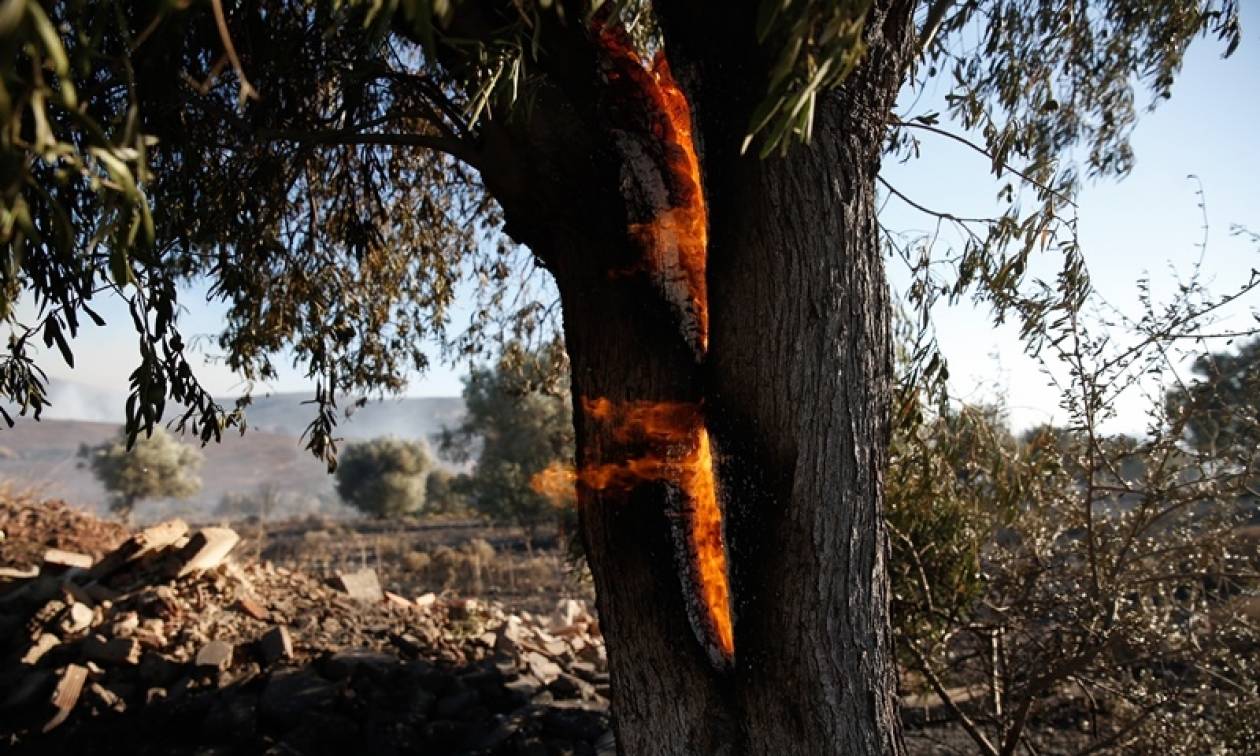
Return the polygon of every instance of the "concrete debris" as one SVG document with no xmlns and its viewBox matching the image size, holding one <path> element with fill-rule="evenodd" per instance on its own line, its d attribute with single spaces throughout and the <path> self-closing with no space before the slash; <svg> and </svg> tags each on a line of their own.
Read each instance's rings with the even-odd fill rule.
<svg viewBox="0 0 1260 756">
<path fill-rule="evenodd" d="M 213 640 L 204 645 L 195 657 L 195 666 L 199 669 L 205 671 L 226 671 L 232 664 L 234 648 L 232 644 L 221 640 Z"/>
<path fill-rule="evenodd" d="M 249 560 L 227 561 L 241 538 L 228 527 L 194 530 L 176 519 L 128 535 L 79 517 L 90 533 L 113 533 L 114 550 L 77 547 L 73 529 L 63 527 L 61 545 L 46 544 L 0 576 L 0 741 L 14 754 L 91 752 L 105 741 L 124 742 L 137 753 L 438 753 L 532 754 L 612 752 L 606 658 L 597 623 L 584 602 L 565 599 L 550 613 L 511 612 L 495 602 L 448 597 L 435 591 L 411 599 L 385 590 L 372 569 L 338 574 L 332 584 L 303 573 Z M 42 570 L 23 566 L 37 560 Z"/>
<path fill-rule="evenodd" d="M 275 626 L 264 634 L 259 640 L 258 645 L 260 655 L 265 664 L 271 665 L 279 661 L 291 659 L 294 655 L 294 649 L 291 634 L 286 626 Z"/>
<path fill-rule="evenodd" d="M 74 664 L 70 664 L 63 670 L 52 695 L 51 702 L 55 712 L 51 719 L 46 722 L 42 728 L 42 732 L 46 733 L 63 723 L 70 715 L 78 701 L 88 674 L 88 668 Z"/>
<path fill-rule="evenodd" d="M 175 578 L 216 568 L 224 562 L 230 552 L 241 539 L 233 529 L 216 527 L 202 529 L 192 536 L 178 554 L 175 571 Z"/>
<path fill-rule="evenodd" d="M 337 574 L 337 581 L 340 588 L 353 599 L 365 603 L 378 603 L 385 600 L 385 596 L 380 584 L 378 576 L 375 570 L 369 568 L 353 572 L 343 572 Z"/>
<path fill-rule="evenodd" d="M 54 548 L 47 550 L 43 557 L 43 571 L 50 571 L 65 570 L 73 568 L 85 570 L 91 567 L 94 560 L 90 555 Z"/>
</svg>

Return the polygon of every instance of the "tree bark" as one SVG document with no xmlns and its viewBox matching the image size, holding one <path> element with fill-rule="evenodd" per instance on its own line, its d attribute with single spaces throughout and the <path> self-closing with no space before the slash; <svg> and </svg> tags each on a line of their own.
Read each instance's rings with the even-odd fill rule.
<svg viewBox="0 0 1260 756">
<path fill-rule="evenodd" d="M 739 156 L 739 144 L 751 100 L 745 67 L 713 58 L 700 42 L 670 46 L 671 63 L 694 105 L 709 212 L 709 348 L 699 360 L 668 304 L 645 277 L 623 274 L 636 253 L 627 229 L 639 197 L 608 198 L 626 188 L 602 162 L 615 150 L 593 150 L 581 169 L 601 178 L 572 192 L 561 216 L 541 221 L 537 212 L 514 212 L 510 198 L 501 197 L 508 221 L 557 276 L 572 372 L 579 469 L 628 452 L 610 429 L 583 410 L 584 397 L 626 402 L 675 402 L 700 404 L 716 449 L 735 619 L 734 664 L 714 664 L 689 620 L 688 587 L 674 536 L 676 493 L 667 483 L 645 481 L 628 491 L 579 490 L 582 529 L 609 654 L 616 731 L 622 754 L 903 754 L 888 609 L 887 542 L 882 513 L 892 374 L 888 298 L 875 215 L 875 180 L 886 118 L 897 90 L 909 38 L 910 5 L 870 16 L 870 53 L 850 82 L 819 99 L 813 144 L 794 147 L 785 159 Z"/>
</svg>

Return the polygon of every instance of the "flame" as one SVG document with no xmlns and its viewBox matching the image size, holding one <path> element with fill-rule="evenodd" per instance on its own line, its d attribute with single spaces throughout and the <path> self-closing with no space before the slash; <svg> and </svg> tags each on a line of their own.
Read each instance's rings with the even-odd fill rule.
<svg viewBox="0 0 1260 756">
<path fill-rule="evenodd" d="M 622 27 L 597 21 L 594 30 L 612 97 L 611 116 L 621 133 L 647 137 L 633 149 L 624 151 L 628 179 L 638 205 L 646 198 L 651 217 L 633 219 L 627 231 L 642 253 L 641 264 L 678 317 L 683 335 L 702 361 L 708 349 L 709 327 L 707 282 L 708 220 L 700 167 L 693 136 L 690 106 L 661 51 L 647 67 Z M 733 659 L 734 643 L 729 581 L 712 445 L 699 402 L 640 401 L 614 402 L 604 398 L 583 398 L 581 406 L 587 418 L 602 423 L 614 443 L 623 446 L 622 459 L 589 463 L 574 474 L 573 480 L 591 491 L 628 490 L 644 482 L 665 482 L 675 487 L 682 497 L 679 522 L 684 526 L 680 547 L 685 551 L 691 576 L 688 604 L 696 631 L 723 662 Z"/>
<path fill-rule="evenodd" d="M 659 148 L 662 165 L 658 166 L 668 196 L 662 199 L 655 216 L 645 222 L 630 224 L 629 232 L 642 248 L 645 265 L 681 318 L 684 330 L 702 355 L 707 350 L 709 329 L 706 279 L 708 228 L 707 206 L 703 194 L 700 165 L 693 138 L 690 105 L 673 76 L 663 52 L 657 53 L 650 67 L 645 64 L 621 28 L 602 26 L 598 35 L 608 66 L 606 74 L 610 83 L 626 85 L 632 99 L 641 106 L 636 116 L 645 119 L 647 130 Z"/>
<path fill-rule="evenodd" d="M 576 480 L 593 491 L 628 490 L 643 482 L 668 482 L 676 486 L 683 498 L 681 513 L 685 524 L 687 549 L 706 620 L 718 649 L 725 660 L 733 657 L 734 647 L 728 573 L 711 441 L 699 405 L 694 403 L 638 401 L 615 403 L 603 398 L 583 399 L 582 408 L 589 418 L 606 423 L 613 439 L 619 442 L 646 444 L 652 451 L 625 460 L 587 465 L 576 473 Z"/>
<path fill-rule="evenodd" d="M 530 486 L 533 491 L 547 498 L 553 506 L 563 509 L 576 503 L 576 495 L 575 486 L 577 475 L 572 465 L 556 460 L 542 470 L 536 473 L 531 477 Z"/>
</svg>

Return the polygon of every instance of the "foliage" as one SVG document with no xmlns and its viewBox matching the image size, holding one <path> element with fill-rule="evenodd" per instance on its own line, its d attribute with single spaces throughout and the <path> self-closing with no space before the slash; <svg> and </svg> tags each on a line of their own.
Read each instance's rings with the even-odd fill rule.
<svg viewBox="0 0 1260 756">
<path fill-rule="evenodd" d="M 940 626 L 940 618 L 968 609 L 982 590 L 981 552 L 1016 516 L 1023 502 L 1039 493 L 1026 485 L 1039 479 L 1035 476 L 1022 477 L 1027 462 L 1021 458 L 1022 450 L 1011 435 L 999 407 L 964 406 L 956 410 L 949 408 L 921 424 L 901 428 L 893 435 L 885 490 L 886 516 L 892 539 L 892 588 L 894 621 L 900 632 L 924 632 Z"/>
<path fill-rule="evenodd" d="M 925 420 L 919 433 L 939 439 L 909 457 L 904 452 L 889 481 L 891 516 L 897 534 L 895 635 L 906 662 L 987 755 L 1056 749 L 1056 705 L 1080 713 L 1083 752 L 1249 752 L 1260 742 L 1260 694 L 1249 661 L 1260 648 L 1260 633 L 1246 607 L 1260 591 L 1260 564 L 1246 527 L 1258 514 L 1246 469 L 1254 470 L 1255 449 L 1245 459 L 1182 443 L 1196 415 L 1150 390 L 1163 384 L 1180 385 L 1178 369 L 1188 355 L 1177 345 L 1230 336 L 1207 327 L 1218 307 L 1260 287 L 1257 276 L 1226 297 L 1210 297 L 1194 276 L 1179 287 L 1177 300 L 1160 307 L 1144 296 L 1145 312 L 1139 318 L 1077 316 L 1063 319 L 1049 336 L 1053 352 L 1044 359 L 1048 375 L 1058 376 L 1067 426 L 1035 428 L 1015 442 L 985 421 L 963 446 L 953 417 Z M 1104 432 L 1119 397 L 1128 390 L 1153 393 L 1147 433 L 1140 438 Z M 957 461 L 978 461 L 979 503 L 959 508 L 962 521 L 937 525 L 938 496 L 949 506 Z M 922 489 L 929 500 L 911 498 L 911 524 L 906 526 L 902 478 L 917 482 L 927 458 L 944 471 Z M 1256 418 L 1245 407 L 1228 418 L 1241 429 L 1255 433 Z M 966 707 L 957 695 L 961 688 L 986 691 L 981 700 Z M 966 568 L 973 566 L 977 579 L 967 580 Z M 1127 339 L 1114 324 L 1128 325 Z"/>
<path fill-rule="evenodd" d="M 1185 415 L 1188 442 L 1197 450 L 1225 456 L 1241 454 L 1247 455 L 1260 444 L 1260 435 L 1255 431 L 1260 425 L 1260 337 L 1243 343 L 1233 352 L 1204 353 L 1196 359 L 1191 370 L 1196 378 L 1185 387 L 1178 387 L 1168 393 L 1169 412 L 1174 415 Z"/>
<path fill-rule="evenodd" d="M 429 473 L 426 484 L 426 500 L 425 509 L 427 513 L 439 514 L 463 512 L 467 508 L 468 491 L 471 479 L 466 473 L 455 475 L 443 468 L 437 467 Z"/>
<path fill-rule="evenodd" d="M 159 498 L 187 499 L 201 490 L 200 468 L 204 457 L 197 448 L 183 442 L 159 426 L 149 435 L 138 438 L 130 448 L 125 430 L 117 437 L 94 447 L 80 446 L 79 455 L 110 494 L 110 510 L 128 519 L 136 504 L 145 500 Z"/>
<path fill-rule="evenodd" d="M 571 402 L 562 377 L 567 375 L 562 348 L 557 344 L 536 352 L 511 347 L 494 367 L 475 367 L 465 381 L 463 393 L 467 415 L 459 427 L 445 431 L 441 448 L 459 460 L 476 457 L 476 464 L 467 488 L 472 508 L 496 520 L 515 522 L 531 529 L 539 523 L 560 513 L 550 500 L 530 487 L 532 477 L 556 461 L 573 464 L 573 430 Z"/>
<path fill-rule="evenodd" d="M 180 326 L 181 298 L 194 283 L 227 309 L 217 346 L 227 366 L 251 383 L 275 378 L 277 357 L 294 358 L 317 388 L 308 447 L 333 465 L 339 404 L 402 388 L 409 373 L 429 365 L 420 343 L 436 338 L 447 356 L 479 356 L 506 338 L 548 339 L 555 327 L 550 291 L 534 282 L 535 266 L 498 234 L 503 220 L 481 177 L 505 166 L 490 145 L 531 144 L 536 132 L 581 133 L 596 123 L 575 119 L 595 104 L 591 58 L 588 20 L 593 12 L 621 20 L 644 52 L 712 25 L 672 0 L 589 2 L 283 2 L 196 3 L 3 0 L 0 17 L 0 317 L 15 332 L 0 362 L 0 396 L 36 417 L 48 402 L 36 341 L 73 363 L 73 340 L 104 296 L 124 300 L 140 339 L 127 405 L 127 431 L 150 430 L 178 403 L 177 424 L 207 441 L 245 423 L 248 389 L 234 408 L 221 406 L 201 385 Z M 1018 310 L 1030 339 L 1062 303 L 1075 303 L 1088 286 L 1068 211 L 1078 172 L 1060 158 L 1084 144 L 1089 175 L 1124 174 L 1133 163 L 1128 144 L 1139 86 L 1166 97 L 1190 39 L 1211 33 L 1232 50 L 1240 35 L 1234 0 L 1125 2 L 1098 13 L 1073 4 L 939 2 L 928 3 L 916 21 L 924 60 L 910 72 L 916 89 L 948 81 L 948 113 L 902 114 L 888 144 L 894 155 L 918 154 L 917 132 L 979 140 L 996 176 L 1016 175 L 1003 189 L 1011 211 L 975 224 L 938 212 L 938 218 L 965 228 L 965 245 L 954 254 L 954 278 L 942 278 L 931 265 L 943 255 L 922 238 L 896 247 L 919 276 L 910 301 L 925 319 L 934 299 L 974 292 L 1006 317 L 1035 245 L 1053 242 L 1064 256 L 1064 280 Z M 809 137 L 815 103 L 865 60 L 861 29 L 915 7 L 866 1 L 762 0 L 743 37 L 723 41 L 749 71 L 748 134 L 765 154 Z M 462 284 L 479 299 L 467 329 L 449 332 L 451 301 Z M 1035 188 L 1038 200 L 1027 213 L 1015 199 L 1017 184 Z M 19 297 L 36 306 L 32 323 L 18 318 Z M 559 161 L 562 154 L 508 156 L 509 169 L 523 157 Z M 965 135 L 943 132 L 941 117 L 951 119 Z"/>
<path fill-rule="evenodd" d="M 365 514 L 383 518 L 416 513 L 422 509 L 426 500 L 425 484 L 432 465 L 432 459 L 425 444 L 388 437 L 349 444 L 344 451 L 336 471 L 336 490 L 346 504 Z"/>
</svg>

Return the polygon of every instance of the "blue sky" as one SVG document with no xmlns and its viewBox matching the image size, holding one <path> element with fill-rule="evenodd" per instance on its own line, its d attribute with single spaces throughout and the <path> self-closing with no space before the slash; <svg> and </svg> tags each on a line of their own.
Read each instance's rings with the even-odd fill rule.
<svg viewBox="0 0 1260 756">
<path fill-rule="evenodd" d="M 1260 230 L 1260 151 L 1254 143 L 1260 110 L 1260 34 L 1248 30 L 1239 51 L 1229 60 L 1219 59 L 1220 46 L 1207 39 L 1193 45 L 1171 100 L 1141 118 L 1134 138 L 1137 166 L 1124 182 L 1107 181 L 1089 186 L 1079 199 L 1080 235 L 1096 291 L 1125 312 L 1136 312 L 1136 280 L 1149 271 L 1158 295 L 1173 292 L 1169 266 L 1186 273 L 1200 254 L 1202 218 L 1190 173 L 1199 176 L 1206 196 L 1211 234 L 1204 265 L 1214 288 L 1223 291 L 1260 264 L 1256 246 L 1228 234 L 1232 223 Z M 1015 426 L 1057 419 L 1056 400 L 1036 362 L 1026 357 L 1012 327 L 994 328 L 986 313 L 965 304 L 935 311 L 939 339 L 951 365 L 953 394 L 977 400 L 997 390 L 1005 394 Z M 887 164 L 882 175 L 916 201 L 963 215 L 993 214 L 997 188 L 986 159 L 946 140 L 923 133 L 924 158 L 904 165 Z M 49 375 L 120 392 L 135 362 L 134 335 L 124 308 L 116 305 L 99 309 L 109 324 L 101 329 L 89 325 L 75 346 L 79 368 L 73 371 L 52 354 L 42 362 Z M 205 302 L 204 286 L 185 292 L 184 331 L 189 334 L 215 334 L 219 328 L 222 308 Z M 427 375 L 415 377 L 408 392 L 412 396 L 458 395 L 463 366 L 436 365 Z M 930 228 L 931 221 L 893 198 L 881 216 L 887 227 L 904 230 Z M 209 362 L 202 371 L 203 382 L 214 392 L 228 396 L 241 390 L 241 382 L 221 365 Z M 1141 397 L 1129 397 L 1118 408 L 1117 429 L 1138 430 L 1142 424 Z M 277 391 L 304 391 L 310 387 L 299 371 L 287 368 L 271 388 Z M 1044 254 L 1032 271 L 1052 275 L 1058 260 L 1052 252 Z M 890 280 L 895 289 L 905 285 L 906 276 L 891 262 Z M 928 91 L 914 112 L 926 110 L 935 94 Z M 1236 318 L 1246 314 L 1246 306 L 1234 309 Z"/>
</svg>

